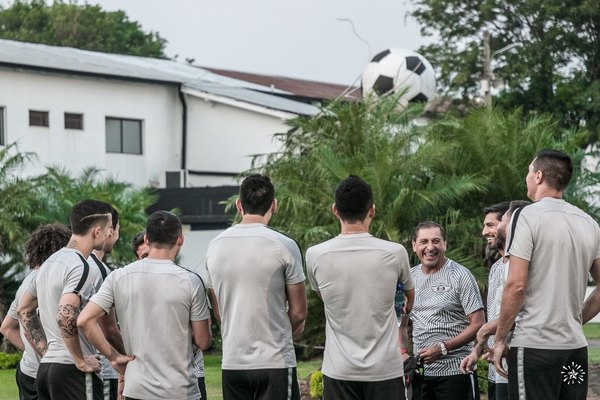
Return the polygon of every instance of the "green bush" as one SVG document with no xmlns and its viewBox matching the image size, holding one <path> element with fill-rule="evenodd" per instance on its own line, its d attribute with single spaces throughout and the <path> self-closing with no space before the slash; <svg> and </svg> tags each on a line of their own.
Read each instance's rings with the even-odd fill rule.
<svg viewBox="0 0 600 400">
<path fill-rule="evenodd" d="M 476 373 L 477 381 L 480 393 L 482 394 L 487 393 L 488 387 L 488 371 L 489 363 L 481 358 L 477 364 L 477 368 Z"/>
<path fill-rule="evenodd" d="M 321 399 L 323 396 L 323 374 L 320 370 L 316 370 L 310 375 L 309 386 L 310 387 L 309 392 L 311 398 L 317 399 Z"/>
<path fill-rule="evenodd" d="M 0 370 L 10 369 L 14 369 L 17 365 L 21 359 L 21 353 L 13 353 L 11 354 L 0 352 Z"/>
</svg>

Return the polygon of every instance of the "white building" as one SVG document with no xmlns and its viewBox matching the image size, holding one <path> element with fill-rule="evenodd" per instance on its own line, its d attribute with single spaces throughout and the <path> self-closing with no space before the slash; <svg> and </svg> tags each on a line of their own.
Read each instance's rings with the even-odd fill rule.
<svg viewBox="0 0 600 400">
<path fill-rule="evenodd" d="M 43 173 L 45 166 L 59 165 L 76 174 L 86 167 L 93 166 L 100 168 L 107 174 L 138 186 L 167 187 L 167 174 L 184 187 L 212 186 L 234 184 L 233 176 L 249 168 L 252 154 L 268 153 L 277 150 L 272 134 L 288 131 L 284 121 L 298 115 L 313 115 L 319 111 L 314 106 L 278 96 L 286 93 L 276 89 L 218 75 L 201 68 L 173 61 L 86 51 L 69 48 L 0 40 L 0 146 L 17 141 L 19 150 L 37 153 L 37 163 L 27 170 L 27 174 Z"/>
</svg>

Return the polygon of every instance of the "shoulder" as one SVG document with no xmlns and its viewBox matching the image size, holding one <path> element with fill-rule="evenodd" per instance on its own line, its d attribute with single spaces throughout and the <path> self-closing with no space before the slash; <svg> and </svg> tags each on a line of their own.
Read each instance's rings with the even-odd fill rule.
<svg viewBox="0 0 600 400">
<path fill-rule="evenodd" d="M 457 262 L 453 260 L 449 259 L 448 260 L 447 267 L 449 272 L 454 276 L 460 278 L 468 277 L 469 279 L 474 277 L 470 270 Z"/>
</svg>

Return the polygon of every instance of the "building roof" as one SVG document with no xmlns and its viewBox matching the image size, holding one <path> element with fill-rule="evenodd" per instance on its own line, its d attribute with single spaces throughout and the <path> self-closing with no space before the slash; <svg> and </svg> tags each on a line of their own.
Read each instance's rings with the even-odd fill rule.
<svg viewBox="0 0 600 400">
<path fill-rule="evenodd" d="M 267 87 L 274 93 L 288 92 L 301 97 L 318 100 L 333 100 L 342 97 L 347 99 L 356 100 L 360 99 L 362 95 L 359 87 L 328 83 L 278 76 L 258 74 L 207 67 L 202 67 L 218 75 L 255 83 Z"/>
<path fill-rule="evenodd" d="M 39 70 L 59 73 L 94 76 L 143 82 L 180 85 L 215 95 L 253 104 L 267 108 L 302 115 L 313 115 L 318 113 L 317 107 L 300 102 L 277 96 L 277 94 L 286 96 L 292 94 L 282 90 L 274 89 L 252 82 L 216 74 L 206 69 L 188 64 L 170 60 L 97 52 L 64 47 L 5 40 L 0 39 L 0 67 Z"/>
</svg>

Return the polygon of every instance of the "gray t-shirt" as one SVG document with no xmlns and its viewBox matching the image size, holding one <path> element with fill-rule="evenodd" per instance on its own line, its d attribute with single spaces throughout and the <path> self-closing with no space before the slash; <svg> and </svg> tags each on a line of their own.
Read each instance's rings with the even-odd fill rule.
<svg viewBox="0 0 600 400">
<path fill-rule="evenodd" d="M 415 286 L 415 303 L 410 316 L 413 323 L 413 341 L 415 354 L 424 348 L 438 345 L 440 342 L 452 339 L 469 326 L 467 315 L 484 308 L 479 289 L 473 276 L 469 270 L 448 258 L 442 268 L 432 274 L 424 274 L 421 263 L 410 270 Z M 442 356 L 434 362 L 425 366 L 425 376 L 448 376 L 461 374 L 459 366 L 462 359 L 472 351 L 472 342 L 457 349 L 453 349 L 447 356 Z"/>
<path fill-rule="evenodd" d="M 403 362 L 399 351 L 397 321 L 394 303 L 397 282 L 401 282 L 406 290 L 413 289 L 408 256 L 404 247 L 399 244 L 375 238 L 367 233 L 342 235 L 308 249 L 306 255 L 307 273 L 312 289 L 320 292 L 324 303 L 326 319 L 326 340 L 322 371 L 325 375 L 334 379 L 354 381 L 381 381 L 403 376 Z"/>
<path fill-rule="evenodd" d="M 38 307 L 39 315 L 48 343 L 48 350 L 40 362 L 45 363 L 74 364 L 71 354 L 65 344 L 56 320 L 57 313 L 61 297 L 65 294 L 73 293 L 78 294 L 81 300 L 79 311 L 83 309 L 94 292 L 94 283 L 99 273 L 98 269 L 85 265 L 80 252 L 72 248 L 63 248 L 52 255 L 42 264 L 36 277 L 31 283 L 27 291 L 38 299 Z M 95 350 L 79 330 L 79 338 L 83 357 L 95 354 Z"/>
<path fill-rule="evenodd" d="M 587 342 L 582 329 L 582 311 L 589 271 L 595 259 L 600 258 L 600 229 L 596 221 L 581 210 L 561 199 L 545 198 L 525 207 L 518 218 L 509 252 L 511 256 L 515 256 L 529 261 L 528 279 L 524 302 L 517 321 L 511 345 L 522 347 L 541 349 L 575 349 L 587 346 Z"/>
<path fill-rule="evenodd" d="M 90 299 L 108 313 L 113 305 L 119 318 L 122 336 L 127 353 L 136 356 L 134 360 L 128 363 L 125 375 L 124 396 L 136 398 L 198 399 L 199 390 L 193 366 L 192 353 L 192 330 L 190 321 L 201 321 L 209 318 L 209 311 L 205 293 L 199 277 L 190 271 L 178 266 L 169 260 L 163 260 L 146 258 L 112 272 L 105 280 L 99 292 Z"/>
<path fill-rule="evenodd" d="M 218 302 L 221 319 L 221 332 L 223 343 L 222 369 L 234 370 L 288 368 L 297 366 L 293 343 L 291 325 L 287 312 L 286 284 L 302 283 L 305 278 L 302 266 L 302 257 L 299 247 L 292 239 L 259 223 L 234 225 L 215 238 L 209 245 L 205 261 L 205 265 L 208 272 L 207 286 L 214 289 Z"/>
<path fill-rule="evenodd" d="M 30 377 L 35 379 L 40 360 L 39 356 L 27 339 L 25 335 L 23 326 L 20 323 L 19 327 L 20 331 L 20 336 L 24 344 L 24 350 L 20 364 L 20 368 L 21 372 Z M 32 270 L 23 280 L 16 293 L 14 301 L 12 302 L 8 311 L 8 316 L 18 321 L 19 317 L 17 311 L 16 311 L 20 300 L 29 286 L 32 280 L 34 280 L 38 270 Z"/>
</svg>

